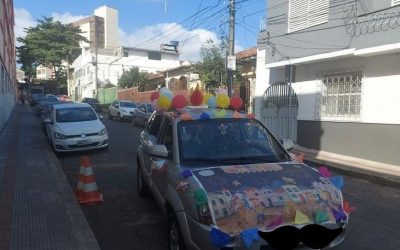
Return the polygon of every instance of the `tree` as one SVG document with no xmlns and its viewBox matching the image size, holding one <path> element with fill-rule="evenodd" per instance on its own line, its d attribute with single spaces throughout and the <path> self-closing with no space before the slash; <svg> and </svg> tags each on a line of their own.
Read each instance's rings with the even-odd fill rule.
<svg viewBox="0 0 400 250">
<path fill-rule="evenodd" d="M 41 65 L 51 68 L 55 71 L 55 76 L 57 80 L 61 79 L 65 73 L 63 70 L 62 63 L 67 61 L 70 65 L 80 54 L 79 45 L 80 41 L 87 41 L 87 39 L 81 35 L 80 29 L 70 24 L 63 24 L 48 17 L 44 17 L 42 20 L 38 20 L 38 23 L 35 27 L 25 28 L 26 36 L 17 38 L 18 43 L 19 41 L 23 45 L 17 48 L 18 59 L 18 63 L 22 64 L 22 69 L 27 70 L 30 75 L 37 65 Z"/>
<path fill-rule="evenodd" d="M 122 88 L 138 87 L 139 91 L 143 91 L 144 89 L 144 84 L 147 79 L 147 77 L 146 73 L 142 72 L 140 72 L 138 67 L 133 67 L 129 70 L 124 72 L 118 82 L 118 86 Z"/>
<path fill-rule="evenodd" d="M 210 39 L 201 47 L 200 52 L 201 61 L 195 65 L 195 69 L 199 74 L 201 82 L 205 84 L 205 88 L 208 90 L 216 89 L 222 85 L 226 78 L 225 61 L 226 46 L 223 41 L 218 44 Z"/>
</svg>

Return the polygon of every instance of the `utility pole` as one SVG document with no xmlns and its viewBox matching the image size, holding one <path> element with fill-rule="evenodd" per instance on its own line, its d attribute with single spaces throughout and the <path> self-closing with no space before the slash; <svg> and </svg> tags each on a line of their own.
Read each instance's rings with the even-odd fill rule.
<svg viewBox="0 0 400 250">
<path fill-rule="evenodd" d="M 94 81 L 95 85 L 95 92 L 93 98 L 96 98 L 96 96 L 94 96 L 98 94 L 98 31 L 99 33 L 98 26 L 98 19 L 96 15 L 94 20 L 95 22 L 95 77 Z"/>
<path fill-rule="evenodd" d="M 229 30 L 228 49 L 227 66 L 227 75 L 228 95 L 232 97 L 232 89 L 234 72 L 235 68 L 229 67 L 228 58 L 230 58 L 235 55 L 234 54 L 234 47 L 235 27 L 235 0 L 230 0 L 229 9 L 230 16 L 229 23 Z"/>
</svg>

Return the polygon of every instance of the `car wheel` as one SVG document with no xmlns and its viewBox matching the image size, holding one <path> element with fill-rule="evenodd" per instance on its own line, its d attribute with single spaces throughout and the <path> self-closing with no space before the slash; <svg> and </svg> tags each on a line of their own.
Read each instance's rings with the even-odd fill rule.
<svg viewBox="0 0 400 250">
<path fill-rule="evenodd" d="M 109 120 L 112 120 L 112 115 L 110 110 L 109 112 L 109 118 L 108 116 Z"/>
<path fill-rule="evenodd" d="M 168 227 L 169 235 L 168 234 L 169 248 L 171 250 L 184 250 L 186 249 L 183 238 L 179 223 L 175 214 L 171 213 L 169 217 Z"/>
<path fill-rule="evenodd" d="M 137 187 L 139 195 L 139 196 L 143 197 L 147 197 L 149 194 L 149 188 L 146 183 L 144 179 L 142 170 L 139 162 L 138 161 L 137 168 Z"/>
<path fill-rule="evenodd" d="M 122 118 L 119 112 L 118 115 L 117 113 L 118 121 L 122 121 Z"/>
</svg>

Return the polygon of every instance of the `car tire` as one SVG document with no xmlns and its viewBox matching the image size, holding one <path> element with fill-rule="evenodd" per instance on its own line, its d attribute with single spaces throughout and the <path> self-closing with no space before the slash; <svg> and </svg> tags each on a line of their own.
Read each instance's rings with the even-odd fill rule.
<svg viewBox="0 0 400 250">
<path fill-rule="evenodd" d="M 186 250 L 186 248 L 181 230 L 179 223 L 176 216 L 174 212 L 170 211 L 172 212 L 169 214 L 168 223 L 168 249 L 171 250 Z"/>
<path fill-rule="evenodd" d="M 138 192 L 140 197 L 148 197 L 150 193 L 149 187 L 148 186 L 144 179 L 142 170 L 139 162 L 138 161 L 137 168 L 137 186 Z"/>
<path fill-rule="evenodd" d="M 117 115 L 118 121 L 122 122 L 120 121 L 122 121 L 122 118 L 119 112 Z"/>
<path fill-rule="evenodd" d="M 112 119 L 111 111 L 109 111 L 109 117 L 108 115 L 109 120 L 113 120 Z"/>
</svg>

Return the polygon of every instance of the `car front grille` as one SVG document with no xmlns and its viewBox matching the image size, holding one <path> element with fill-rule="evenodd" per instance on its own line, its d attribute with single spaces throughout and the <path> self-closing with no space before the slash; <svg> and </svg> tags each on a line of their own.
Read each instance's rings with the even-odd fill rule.
<svg viewBox="0 0 400 250">
<path fill-rule="evenodd" d="M 78 148 L 82 148 L 91 147 L 99 146 L 100 143 L 99 142 L 95 142 L 93 143 L 82 145 L 69 145 L 68 147 L 72 149 Z"/>
<path fill-rule="evenodd" d="M 65 137 L 67 138 L 81 138 L 81 134 L 77 135 L 69 135 Z M 99 133 L 88 133 L 90 134 L 85 134 L 85 137 L 95 136 Z"/>
</svg>

